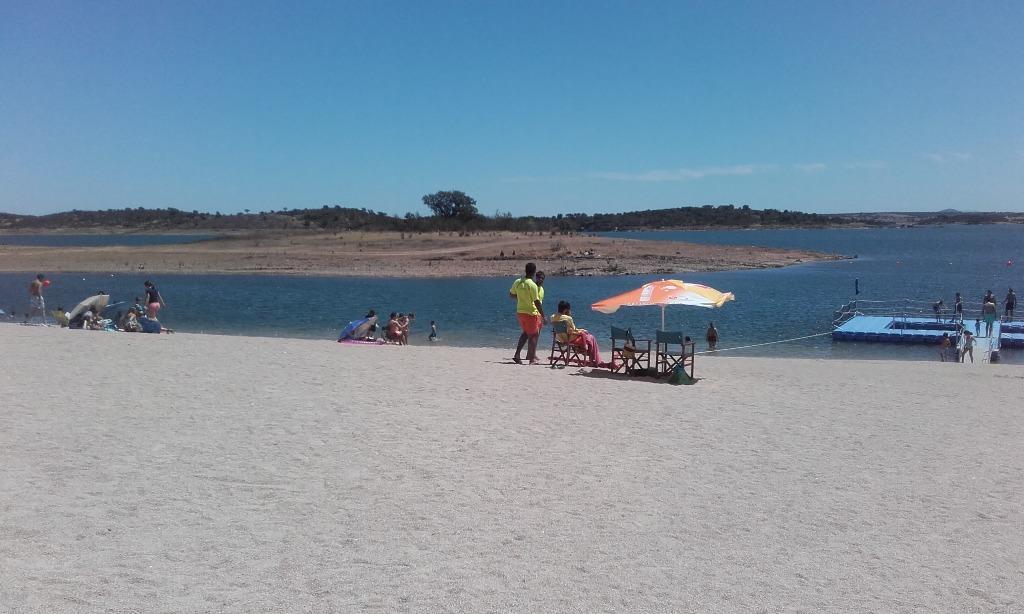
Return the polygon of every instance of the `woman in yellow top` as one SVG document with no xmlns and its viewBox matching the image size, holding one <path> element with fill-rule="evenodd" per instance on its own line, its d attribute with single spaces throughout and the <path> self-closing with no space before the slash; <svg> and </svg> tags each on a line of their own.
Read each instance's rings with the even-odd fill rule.
<svg viewBox="0 0 1024 614">
<path fill-rule="evenodd" d="M 571 344 L 583 348 L 591 366 L 600 367 L 607 366 L 601 359 L 597 342 L 594 336 L 584 329 L 580 329 L 575 326 L 571 313 L 571 304 L 566 301 L 560 301 L 558 305 L 558 312 L 551 317 L 551 323 L 566 322 L 568 334 L 559 333 L 557 337 L 559 342 Z"/>
</svg>

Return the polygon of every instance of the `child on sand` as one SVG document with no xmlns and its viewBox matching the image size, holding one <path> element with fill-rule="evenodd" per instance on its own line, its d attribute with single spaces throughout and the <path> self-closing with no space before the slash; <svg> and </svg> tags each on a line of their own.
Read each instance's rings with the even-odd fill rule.
<svg viewBox="0 0 1024 614">
<path fill-rule="evenodd" d="M 951 346 L 951 341 L 948 332 L 944 332 L 941 340 L 940 347 L 940 359 L 942 362 L 946 362 L 947 353 Z"/>
</svg>

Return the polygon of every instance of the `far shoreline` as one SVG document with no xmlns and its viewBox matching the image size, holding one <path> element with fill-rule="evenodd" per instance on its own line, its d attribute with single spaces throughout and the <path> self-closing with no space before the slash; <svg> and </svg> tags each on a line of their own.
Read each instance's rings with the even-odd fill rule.
<svg viewBox="0 0 1024 614">
<path fill-rule="evenodd" d="M 660 240 L 646 240 L 582 234 L 487 232 L 459 236 L 455 233 L 345 232 L 320 232 L 242 233 L 180 244 L 91 246 L 46 246 L 0 245 L 0 272 L 67 272 L 291 275 L 394 278 L 506 277 L 519 271 L 525 261 L 535 262 L 552 276 L 678 275 L 687 273 L 779 268 L 809 262 L 842 260 L 849 257 L 800 249 L 726 245 L 712 245 Z"/>
</svg>

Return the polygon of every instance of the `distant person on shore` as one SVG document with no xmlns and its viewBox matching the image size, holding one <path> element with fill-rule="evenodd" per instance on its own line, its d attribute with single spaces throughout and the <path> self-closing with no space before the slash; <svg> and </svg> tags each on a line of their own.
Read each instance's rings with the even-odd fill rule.
<svg viewBox="0 0 1024 614">
<path fill-rule="evenodd" d="M 437 332 L 437 325 L 435 320 L 431 320 L 430 325 L 430 333 L 428 337 L 428 341 L 433 342 L 437 341 L 438 337 Z"/>
<path fill-rule="evenodd" d="M 371 340 L 376 336 L 377 328 L 376 317 L 376 313 L 374 309 L 369 309 L 365 317 L 368 320 L 372 319 L 373 320 L 370 325 L 367 329 L 367 333 L 364 339 Z"/>
<path fill-rule="evenodd" d="M 969 331 L 964 329 L 963 336 L 963 348 L 960 355 L 960 361 L 961 363 L 965 362 L 965 357 L 969 354 L 971 363 L 974 363 L 973 357 L 974 335 Z"/>
<path fill-rule="evenodd" d="M 994 322 L 997 316 L 997 309 L 994 298 L 984 303 L 982 309 L 982 316 L 986 326 L 985 337 L 991 337 L 992 335 Z"/>
<path fill-rule="evenodd" d="M 149 319 L 157 319 L 157 315 L 160 309 L 167 306 L 161 294 L 153 282 L 146 280 L 144 284 L 146 296 L 147 310 L 147 315 Z"/>
<path fill-rule="evenodd" d="M 961 293 L 957 292 L 955 295 L 954 304 L 954 321 L 959 322 L 963 322 L 963 303 Z"/>
<path fill-rule="evenodd" d="M 385 333 L 387 341 L 401 345 L 402 341 L 401 326 L 398 319 L 399 317 L 397 313 L 392 312 L 389 317 Z"/>
<path fill-rule="evenodd" d="M 525 344 L 527 348 L 527 361 L 531 364 L 539 364 L 536 355 L 539 334 L 544 322 L 544 315 L 539 288 L 534 279 L 536 272 L 536 265 L 531 262 L 526 264 L 524 276 L 515 281 L 509 291 L 509 296 L 517 303 L 516 312 L 518 321 L 522 332 L 519 338 L 513 361 L 522 365 L 521 353 Z"/>
<path fill-rule="evenodd" d="M 980 336 L 981 328 L 981 322 L 980 318 L 976 318 L 974 326 L 975 330 L 975 337 Z"/>
<path fill-rule="evenodd" d="M 706 340 L 709 352 L 710 351 L 716 350 L 719 339 L 719 333 L 713 322 L 709 322 L 708 328 L 706 332 Z"/>
<path fill-rule="evenodd" d="M 558 333 L 556 336 L 559 343 L 570 344 L 582 348 L 588 359 L 588 366 L 597 367 L 603 367 L 607 365 L 601 360 L 598 344 L 594 336 L 586 330 L 577 328 L 571 314 L 571 304 L 565 300 L 558 302 L 557 313 L 551 317 L 552 323 L 566 322 L 567 333 Z"/>
<path fill-rule="evenodd" d="M 951 340 L 948 332 L 944 332 L 940 344 L 940 361 L 945 362 L 947 358 L 947 354 L 951 347 Z"/>
<path fill-rule="evenodd" d="M 38 274 L 34 280 L 29 284 L 30 304 L 30 308 L 26 322 L 33 323 L 37 314 L 39 315 L 41 323 L 45 325 L 46 321 L 45 313 L 45 301 L 43 295 L 43 288 L 46 286 L 44 274 Z"/>
<path fill-rule="evenodd" d="M 410 312 L 409 314 L 400 314 L 398 321 L 400 329 L 401 343 L 403 345 L 408 345 L 409 334 L 412 322 L 415 320 L 415 314 Z"/>
<path fill-rule="evenodd" d="M 933 304 L 933 310 L 936 320 L 937 321 L 941 321 L 943 310 L 944 312 L 944 300 L 940 299 Z"/>
<path fill-rule="evenodd" d="M 1009 288 L 1006 296 L 1004 300 L 1004 308 L 1005 306 L 1004 317 L 1007 320 L 1012 320 L 1014 317 L 1014 311 L 1016 303 L 1016 296 L 1013 289 Z"/>
</svg>

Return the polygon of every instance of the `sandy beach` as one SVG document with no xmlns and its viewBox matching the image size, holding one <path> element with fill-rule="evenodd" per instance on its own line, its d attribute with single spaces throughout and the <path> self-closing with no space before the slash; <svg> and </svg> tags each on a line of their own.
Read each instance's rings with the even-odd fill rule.
<svg viewBox="0 0 1024 614">
<path fill-rule="evenodd" d="M 551 235 L 547 233 L 482 233 L 459 237 L 457 233 L 434 233 L 412 234 L 355 231 L 334 233 L 278 233 L 231 237 L 189 244 L 139 246 L 51 247 L 0 245 L 0 271 L 94 272 L 215 273 L 334 275 L 397 277 L 505 276 L 512 270 L 518 271 L 526 260 L 532 260 L 551 275 L 661 274 L 780 267 L 809 261 L 833 259 L 837 257 L 806 250 L 740 246 L 723 246 L 661 241 L 643 241 L 581 235 Z"/>
<path fill-rule="evenodd" d="M 356 347 L 313 341 L 187 335 L 159 336 L 95 333 L 3 324 L 0 335 L 8 365 L 0 376 L 4 402 L 0 415 L 0 610 L 14 612 L 578 611 L 709 612 L 1015 612 L 1024 607 L 1024 548 L 1021 479 L 1024 463 L 1020 368 L 1010 366 L 698 357 L 698 385 L 689 387 L 616 379 L 582 370 L 507 365 L 507 352 L 429 347 Z"/>
<path fill-rule="evenodd" d="M 1014 366 L 698 357 L 696 386 L 628 381 L 582 370 L 506 365 L 509 353 L 493 349 L 355 347 L 320 341 L 189 335 L 135 335 L 0 325 L 5 362 L 0 382 L 0 612 L 476 612 L 1018 612 L 1024 608 L 1022 371 Z"/>
</svg>

